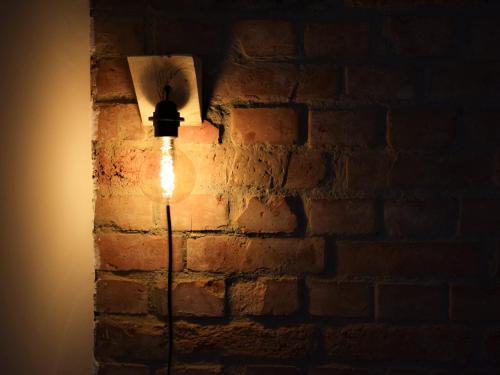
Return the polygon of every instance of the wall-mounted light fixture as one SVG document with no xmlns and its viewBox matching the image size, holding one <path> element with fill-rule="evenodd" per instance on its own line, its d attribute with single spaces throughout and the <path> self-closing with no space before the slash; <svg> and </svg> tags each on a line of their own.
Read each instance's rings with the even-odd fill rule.
<svg viewBox="0 0 500 375">
<path fill-rule="evenodd" d="M 173 276 L 172 228 L 170 203 L 175 187 L 174 155 L 173 151 L 174 139 L 178 136 L 178 132 L 181 122 L 188 126 L 201 124 L 201 102 L 199 94 L 201 87 L 199 76 L 200 70 L 199 62 L 192 56 L 182 55 L 171 55 L 167 56 L 141 56 L 129 57 L 128 60 L 142 121 L 145 126 L 154 125 L 154 137 L 162 137 L 160 168 L 159 173 L 162 197 L 166 200 L 166 211 L 168 242 L 168 276 L 167 285 L 168 341 L 169 339 L 167 366 L 167 374 L 171 375 L 173 347 L 172 288 Z"/>
</svg>

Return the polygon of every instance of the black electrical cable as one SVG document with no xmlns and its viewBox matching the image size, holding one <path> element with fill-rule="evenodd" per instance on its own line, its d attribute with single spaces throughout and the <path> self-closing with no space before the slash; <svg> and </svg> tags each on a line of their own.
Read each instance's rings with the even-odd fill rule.
<svg viewBox="0 0 500 375">
<path fill-rule="evenodd" d="M 170 207 L 167 202 L 166 209 L 167 224 L 168 238 L 168 268 L 167 285 L 168 289 L 167 294 L 167 302 L 168 324 L 168 350 L 167 371 L 167 375 L 171 375 L 172 360 L 173 350 L 173 327 L 172 304 L 172 290 L 173 268 L 172 234 L 171 219 Z"/>
</svg>

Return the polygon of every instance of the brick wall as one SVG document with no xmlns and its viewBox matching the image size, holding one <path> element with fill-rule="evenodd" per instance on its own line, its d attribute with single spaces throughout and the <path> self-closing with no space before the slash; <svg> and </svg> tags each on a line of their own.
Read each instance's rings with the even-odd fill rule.
<svg viewBox="0 0 500 375">
<path fill-rule="evenodd" d="M 93 52 L 94 104 L 98 127 L 94 144 L 96 195 L 95 235 L 96 245 L 95 355 L 101 374 L 164 374 L 166 358 L 166 249 L 164 208 L 142 192 L 140 166 L 158 156 L 151 129 L 142 127 L 125 56 L 142 54 L 193 53 L 203 61 L 205 123 L 197 128 L 182 128 L 176 146 L 197 176 L 191 196 L 173 206 L 175 287 L 174 291 L 176 374 L 497 374 L 500 367 L 500 109 L 500 10 L 493 0 L 272 0 L 128 1 L 96 0 L 92 10 L 96 46 Z"/>
</svg>

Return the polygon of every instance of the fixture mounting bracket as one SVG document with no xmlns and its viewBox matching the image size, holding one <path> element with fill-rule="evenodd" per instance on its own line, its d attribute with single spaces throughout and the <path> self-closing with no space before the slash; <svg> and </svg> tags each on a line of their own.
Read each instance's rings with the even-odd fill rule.
<svg viewBox="0 0 500 375">
<path fill-rule="evenodd" d="M 191 55 L 166 55 L 162 56 L 131 56 L 127 57 L 143 125 L 148 126 L 153 125 L 149 118 L 155 110 L 156 104 L 164 99 L 165 85 L 171 86 L 170 98 L 177 106 L 180 116 L 184 118 L 181 126 L 199 125 L 202 123 L 201 112 L 201 66 L 199 60 Z"/>
</svg>

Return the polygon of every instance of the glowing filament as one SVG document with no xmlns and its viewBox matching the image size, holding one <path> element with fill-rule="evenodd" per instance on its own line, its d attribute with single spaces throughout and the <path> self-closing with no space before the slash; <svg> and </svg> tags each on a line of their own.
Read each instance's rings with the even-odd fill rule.
<svg viewBox="0 0 500 375">
<path fill-rule="evenodd" d="M 168 199 L 172 197 L 173 192 L 174 188 L 174 182 L 175 178 L 173 160 L 172 139 L 169 137 L 164 137 L 162 140 L 161 154 L 160 177 L 162 192 L 163 196 Z"/>
</svg>

